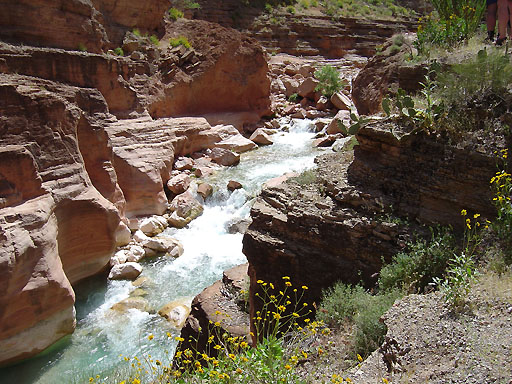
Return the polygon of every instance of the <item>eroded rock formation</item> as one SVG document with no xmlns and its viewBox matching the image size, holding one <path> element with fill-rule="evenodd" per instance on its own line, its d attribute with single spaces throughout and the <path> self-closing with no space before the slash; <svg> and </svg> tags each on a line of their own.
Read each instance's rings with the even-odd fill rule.
<svg viewBox="0 0 512 384">
<path fill-rule="evenodd" d="M 194 17 L 214 22 L 241 30 L 260 41 L 263 46 L 272 51 L 281 52 L 299 56 L 312 56 L 319 55 L 332 58 L 339 58 L 348 53 L 354 53 L 371 57 L 375 52 L 375 46 L 382 43 L 394 34 L 403 31 L 413 30 L 416 26 L 414 20 L 368 20 L 352 18 L 342 18 L 335 20 L 328 16 L 320 14 L 300 15 L 292 15 L 286 12 L 279 13 L 275 9 L 272 15 L 265 14 L 263 6 L 248 7 L 237 0 L 219 1 L 210 1 L 200 0 L 201 8 L 194 11 Z"/>
</svg>

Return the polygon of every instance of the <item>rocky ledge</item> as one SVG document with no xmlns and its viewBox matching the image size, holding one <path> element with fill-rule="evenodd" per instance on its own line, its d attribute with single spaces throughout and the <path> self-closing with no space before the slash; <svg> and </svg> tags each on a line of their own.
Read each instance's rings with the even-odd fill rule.
<svg viewBox="0 0 512 384">
<path fill-rule="evenodd" d="M 329 287 L 336 281 L 373 283 L 382 263 L 405 246 L 409 230 L 419 229 L 416 223 L 441 223 L 462 229 L 461 209 L 491 217 L 494 213 L 489 182 L 495 171 L 495 158 L 486 152 L 455 147 L 436 137 L 422 133 L 396 137 L 388 123 L 376 122 L 360 130 L 352 159 L 344 152 L 326 155 L 317 159 L 318 168 L 279 185 L 263 189 L 251 211 L 252 223 L 244 236 L 243 251 L 249 262 L 251 314 L 258 310 L 255 295 L 259 290 L 257 281 L 262 280 L 282 284 L 282 276 L 290 276 L 294 286 L 308 285 L 306 300 L 316 303 L 320 298 L 322 289 Z M 401 225 L 393 217 L 400 217 L 408 225 Z"/>
</svg>

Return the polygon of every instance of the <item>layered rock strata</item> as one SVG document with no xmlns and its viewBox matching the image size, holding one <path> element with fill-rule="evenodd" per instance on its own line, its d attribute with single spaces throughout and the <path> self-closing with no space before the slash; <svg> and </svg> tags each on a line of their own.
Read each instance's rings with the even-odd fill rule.
<svg viewBox="0 0 512 384">
<path fill-rule="evenodd" d="M 491 217 L 494 213 L 489 181 L 495 172 L 495 159 L 487 154 L 451 146 L 445 142 L 422 133 L 397 139 L 387 124 L 375 123 L 360 130 L 357 136 L 360 145 L 356 147 L 352 161 L 342 152 L 317 158 L 318 170 L 308 172 L 279 185 L 263 189 L 251 211 L 252 222 L 243 239 L 243 251 L 249 261 L 251 316 L 262 306 L 254 296 L 261 291 L 258 280 L 274 283 L 281 290 L 283 286 L 283 276 L 289 276 L 294 287 L 307 286 L 305 301 L 314 302 L 320 300 L 321 290 L 340 280 L 349 283 L 374 282 L 383 260 L 389 260 L 393 254 L 404 248 L 410 231 L 415 230 L 416 222 L 446 224 L 461 229 L 464 223 L 460 215 L 461 209 Z M 408 218 L 408 226 L 399 225 L 388 220 L 388 214 Z"/>
<path fill-rule="evenodd" d="M 4 75 L 0 81 L 0 138 L 1 148 L 0 176 L 1 270 L 0 342 L 3 362 L 21 358 L 38 352 L 74 329 L 74 295 L 70 284 L 100 271 L 107 265 L 115 246 L 114 232 L 120 220 L 118 209 L 96 190 L 84 166 L 77 138 L 77 130 L 82 126 L 92 127 L 99 119 L 104 119 L 106 110 L 104 100 L 98 91 L 82 89 L 16 75 Z M 37 334 L 38 343 L 32 344 L 33 338 Z"/>
<path fill-rule="evenodd" d="M 16 42 L 22 42 L 34 45 L 68 49 L 78 49 L 79 44 L 93 52 L 97 53 L 119 45 L 126 30 L 137 28 L 147 31 L 156 32 L 162 29 L 164 13 L 169 9 L 169 1 L 161 0 L 146 2 L 139 2 L 131 0 L 116 1 L 112 0 L 59 0 L 43 1 L 21 0 L 16 2 L 8 1 L 2 1 L 1 6 L 3 11 L 0 15 L 0 38 Z"/>
<path fill-rule="evenodd" d="M 288 13 L 274 10 L 272 14 L 265 14 L 263 8 L 242 6 L 238 0 L 228 1 L 199 1 L 201 8 L 193 12 L 194 17 L 214 22 L 241 30 L 260 41 L 263 46 L 269 50 L 299 56 L 314 56 L 318 55 L 333 58 L 339 58 L 348 53 L 354 53 L 366 56 L 372 56 L 375 52 L 375 46 L 382 43 L 394 34 L 403 31 L 415 30 L 417 24 L 412 20 L 368 20 L 352 18 L 341 18 L 334 20 L 329 16 L 320 14 L 300 15 L 292 15 Z"/>
</svg>

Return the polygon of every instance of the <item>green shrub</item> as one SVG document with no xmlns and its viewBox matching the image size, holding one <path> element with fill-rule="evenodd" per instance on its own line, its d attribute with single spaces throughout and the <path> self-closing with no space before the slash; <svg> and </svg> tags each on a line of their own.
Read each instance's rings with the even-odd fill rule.
<svg viewBox="0 0 512 384">
<path fill-rule="evenodd" d="M 364 357 L 368 356 L 382 344 L 387 331 L 387 328 L 384 323 L 380 322 L 380 319 L 401 295 L 399 291 L 396 290 L 373 296 L 368 294 L 366 298 L 366 304 L 359 311 L 355 318 L 354 324 L 355 326 L 355 352 Z"/>
<path fill-rule="evenodd" d="M 82 43 L 79 43 L 77 48 L 78 48 L 79 51 L 85 52 L 87 51 L 87 47 Z"/>
<path fill-rule="evenodd" d="M 410 250 L 407 252 L 402 252 L 397 254 L 393 257 L 392 262 L 382 267 L 379 278 L 378 283 L 380 290 L 387 291 L 399 289 L 407 293 L 415 293 L 422 292 L 436 278 L 442 277 L 445 271 L 448 262 L 453 256 L 456 250 L 456 244 L 455 239 L 451 232 L 446 228 L 438 228 L 435 230 L 431 230 L 431 237 L 430 241 L 420 239 L 409 245 Z"/>
<path fill-rule="evenodd" d="M 122 48 L 120 47 L 118 47 L 114 49 L 114 53 L 119 56 L 124 56 L 124 52 Z"/>
<path fill-rule="evenodd" d="M 512 67 L 509 56 L 498 51 L 494 51 L 489 53 L 485 50 L 480 50 L 477 55 L 459 64 L 453 65 L 449 71 L 440 72 L 437 77 L 437 97 L 443 99 L 447 105 L 462 105 L 477 98 L 480 98 L 485 95 L 495 95 L 500 96 L 504 95 L 509 84 L 512 83 Z"/>
<path fill-rule="evenodd" d="M 179 18 L 183 18 L 184 15 L 183 12 L 175 8 L 170 8 L 168 12 L 169 16 L 170 19 L 174 20 L 178 20 Z"/>
<path fill-rule="evenodd" d="M 151 35 L 149 39 L 150 39 L 150 42 L 154 45 L 158 46 L 160 41 L 159 40 L 157 36 L 155 35 Z"/>
<path fill-rule="evenodd" d="M 298 101 L 299 95 L 296 93 L 294 93 L 290 95 L 288 99 L 290 102 L 294 102 L 294 103 Z"/>
<path fill-rule="evenodd" d="M 199 3 L 189 0 L 185 0 L 184 3 L 185 10 L 186 9 L 200 9 L 201 7 Z"/>
<path fill-rule="evenodd" d="M 287 9 L 286 7 L 288 13 L 293 14 L 291 15 L 295 14 L 296 11 L 294 6 L 290 5 L 291 6 L 287 6 Z"/>
<path fill-rule="evenodd" d="M 300 0 L 299 4 L 301 8 L 306 9 L 308 9 L 310 5 L 309 0 Z"/>
<path fill-rule="evenodd" d="M 327 97 L 331 97 L 334 93 L 338 92 L 345 86 L 345 82 L 340 79 L 339 72 L 335 68 L 330 65 L 327 65 L 322 67 L 314 73 L 315 78 L 320 82 L 315 89 L 315 91 L 320 91 L 323 95 Z"/>
<path fill-rule="evenodd" d="M 353 286 L 341 283 L 337 283 L 333 287 L 328 289 L 323 292 L 321 303 L 321 310 L 317 314 L 318 319 L 331 326 L 341 326 L 348 322 L 352 322 L 354 318 L 366 301 L 367 294 L 362 286 Z"/>
<path fill-rule="evenodd" d="M 396 299 L 400 297 L 401 293 L 397 290 L 393 290 L 375 295 L 372 295 L 364 290 L 360 285 L 352 286 L 341 283 L 337 283 L 332 288 L 325 290 L 322 296 L 321 308 L 317 315 L 318 319 L 329 325 L 336 326 L 342 326 L 350 323 L 354 328 L 353 341 L 355 352 L 363 356 L 367 356 L 377 348 L 382 343 L 387 330 L 384 324 L 379 321 L 380 317 L 389 309 Z"/>
<path fill-rule="evenodd" d="M 307 185 L 314 184 L 317 180 L 317 174 L 315 170 L 313 169 L 309 169 L 311 170 L 306 170 L 302 172 L 299 176 L 293 177 L 289 179 L 290 181 L 302 186 Z"/>
<path fill-rule="evenodd" d="M 273 12 L 273 8 L 272 4 L 268 3 L 266 3 L 265 6 L 265 11 L 269 13 L 272 13 Z"/>
<path fill-rule="evenodd" d="M 467 41 L 475 32 L 480 24 L 485 10 L 485 3 L 479 0 L 433 0 L 432 3 L 437 11 L 438 17 L 433 17 L 432 14 L 424 18 L 420 18 L 417 34 L 417 39 L 414 43 L 420 54 L 429 55 L 431 46 L 437 46 L 445 48 L 453 48 L 463 41 Z"/>
<path fill-rule="evenodd" d="M 176 47 L 182 45 L 187 48 L 191 48 L 191 45 L 186 37 L 182 36 L 181 36 L 177 38 L 171 38 L 169 41 L 169 42 L 172 47 Z"/>
<path fill-rule="evenodd" d="M 137 37 L 141 37 L 141 33 L 140 30 L 135 28 L 135 29 L 132 30 L 133 35 L 135 35 Z"/>
</svg>

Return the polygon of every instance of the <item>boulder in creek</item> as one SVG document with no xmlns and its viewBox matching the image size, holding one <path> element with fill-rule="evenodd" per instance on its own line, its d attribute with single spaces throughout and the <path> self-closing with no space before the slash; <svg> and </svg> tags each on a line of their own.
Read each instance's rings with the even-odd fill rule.
<svg viewBox="0 0 512 384">
<path fill-rule="evenodd" d="M 127 251 L 125 250 L 119 250 L 112 256 L 110 260 L 110 264 L 112 267 L 116 265 L 123 264 L 127 262 Z"/>
<path fill-rule="evenodd" d="M 173 177 L 167 182 L 167 186 L 171 192 L 172 192 L 177 195 L 182 193 L 186 191 L 189 187 L 191 182 L 191 180 L 190 176 L 184 173 L 181 173 Z"/>
<path fill-rule="evenodd" d="M 145 235 L 150 236 L 154 236 L 162 232 L 166 227 L 167 229 L 168 224 L 166 219 L 160 216 L 152 216 L 142 220 L 139 224 L 139 228 Z"/>
<path fill-rule="evenodd" d="M 115 234 L 116 246 L 124 246 L 130 243 L 131 239 L 131 232 L 127 225 L 122 221 L 120 221 L 120 222 L 117 229 L 116 228 Z"/>
<path fill-rule="evenodd" d="M 259 145 L 268 145 L 273 144 L 273 141 L 271 140 L 269 136 L 263 129 L 259 128 L 250 136 L 250 140 Z"/>
<path fill-rule="evenodd" d="M 173 257 L 179 257 L 183 252 L 183 247 L 179 241 L 171 237 L 165 236 L 160 236 L 151 238 L 145 235 L 141 231 L 137 231 L 134 235 L 134 240 L 140 243 L 144 248 L 146 256 L 152 256 L 158 253 L 165 253 Z"/>
<path fill-rule="evenodd" d="M 179 195 L 173 199 L 171 203 L 169 208 L 172 213 L 171 214 L 168 220 L 171 225 L 178 228 L 182 228 L 185 226 L 198 216 L 202 214 L 203 210 L 203 206 L 192 195 L 188 191 Z"/>
<path fill-rule="evenodd" d="M 321 137 L 317 139 L 314 140 L 312 144 L 314 148 L 315 147 L 327 147 L 332 146 L 336 139 L 336 137 L 332 135 L 328 135 L 328 136 Z"/>
<path fill-rule="evenodd" d="M 225 227 L 227 232 L 227 233 L 232 234 L 240 233 L 244 234 L 247 230 L 252 221 L 250 218 L 246 219 L 239 218 L 235 218 L 226 223 Z"/>
<path fill-rule="evenodd" d="M 188 157 L 180 157 L 175 161 L 174 165 L 174 169 L 181 171 L 188 170 L 192 170 L 190 169 L 194 168 L 194 164 L 193 159 L 192 159 Z"/>
<path fill-rule="evenodd" d="M 336 92 L 338 93 L 334 93 L 331 97 L 330 100 L 335 107 L 339 110 L 345 110 L 350 111 L 353 104 L 350 98 L 343 94 L 344 93 Z"/>
<path fill-rule="evenodd" d="M 215 144 L 215 147 L 231 150 L 240 153 L 248 151 L 256 148 L 255 143 L 241 135 L 237 129 L 232 125 L 213 126 L 213 129 L 220 127 L 225 131 L 224 138 L 219 142 Z"/>
<path fill-rule="evenodd" d="M 210 196 L 213 192 L 213 188 L 210 184 L 206 183 L 200 183 L 197 189 L 197 193 L 203 197 L 203 199 L 205 199 Z"/>
<path fill-rule="evenodd" d="M 145 252 L 143 247 L 135 244 L 132 244 L 126 252 L 126 261 L 129 262 L 138 262 L 145 257 Z"/>
<path fill-rule="evenodd" d="M 308 78 L 307 78 L 299 85 L 298 90 L 298 94 L 302 97 L 309 98 L 313 99 L 315 91 L 315 89 L 319 83 L 319 81 L 311 77 L 310 77 Z"/>
<path fill-rule="evenodd" d="M 165 305 L 158 311 L 158 314 L 166 319 L 174 327 L 178 329 L 184 328 L 183 327 L 191 310 L 191 299 L 181 300 L 176 300 Z"/>
<path fill-rule="evenodd" d="M 243 188 L 242 187 L 242 184 L 234 180 L 230 180 L 228 183 L 227 188 L 230 191 L 232 191 Z"/>
<path fill-rule="evenodd" d="M 207 151 L 207 155 L 216 163 L 225 166 L 237 165 L 240 161 L 240 155 L 231 151 L 227 149 L 221 148 L 214 148 Z"/>
<path fill-rule="evenodd" d="M 112 310 L 123 313 L 131 309 L 136 309 L 140 311 L 147 312 L 149 308 L 149 304 L 147 300 L 140 296 L 135 296 L 133 297 L 129 297 L 115 304 L 111 308 Z"/>
<path fill-rule="evenodd" d="M 127 263 L 115 265 L 111 270 L 109 274 L 108 278 L 112 280 L 134 280 L 141 274 L 142 270 L 142 266 L 135 262 L 125 262 Z"/>
</svg>

